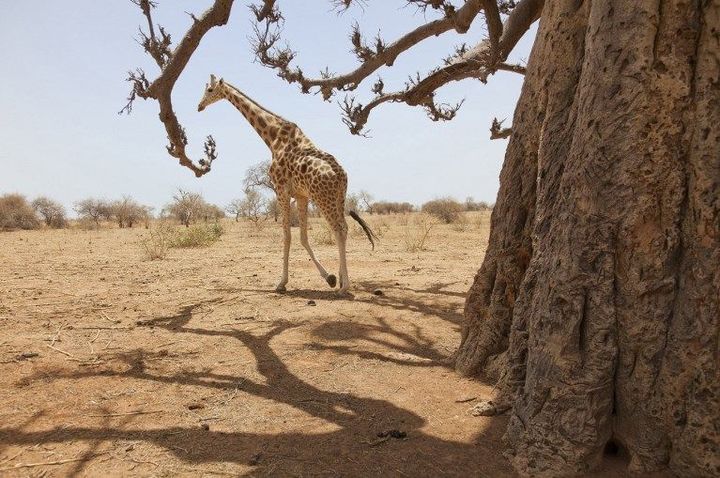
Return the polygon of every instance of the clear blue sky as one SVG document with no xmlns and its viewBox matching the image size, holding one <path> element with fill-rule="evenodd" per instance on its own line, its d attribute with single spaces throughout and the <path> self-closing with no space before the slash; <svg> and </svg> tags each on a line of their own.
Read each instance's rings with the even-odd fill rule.
<svg viewBox="0 0 720 478">
<path fill-rule="evenodd" d="M 437 96 L 448 103 L 467 98 L 456 119 L 448 123 L 432 123 L 421 109 L 389 104 L 373 111 L 367 126 L 372 138 L 353 137 L 341 122 L 338 104 L 323 102 L 319 96 L 302 95 L 299 90 L 276 77 L 275 72 L 254 62 L 248 39 L 252 31 L 247 1 L 237 0 L 227 27 L 213 29 L 205 38 L 174 89 L 174 104 L 182 124 L 187 128 L 190 143 L 189 154 L 199 159 L 204 136 L 212 132 L 218 144 L 219 156 L 211 172 L 199 180 L 165 153 L 165 131 L 158 119 L 158 103 L 139 99 L 131 116 L 117 116 L 130 87 L 124 80 L 127 70 L 141 65 L 153 78 L 158 71 L 134 40 L 144 19 L 130 0 L 20 1 L 0 0 L 0 65 L 0 193 L 19 192 L 28 196 L 47 195 L 70 207 L 73 202 L 89 196 L 113 199 L 128 193 L 145 204 L 161 207 L 179 187 L 202 192 L 208 200 L 223 206 L 243 193 L 241 184 L 246 168 L 270 157 L 268 149 L 242 117 L 228 102 L 221 102 L 198 114 L 196 107 L 210 73 L 223 77 L 271 110 L 299 124 L 317 146 L 335 155 L 350 175 L 349 191 L 368 190 L 375 198 L 420 203 L 439 196 L 468 197 L 494 202 L 498 186 L 498 178 L 507 140 L 489 141 L 488 128 L 494 116 L 511 119 L 523 79 L 518 75 L 500 72 L 485 85 L 471 79 L 443 88 Z M 308 75 L 328 66 L 332 72 L 345 72 L 357 65 L 348 40 L 349 25 L 356 20 L 368 36 L 379 32 L 389 42 L 428 19 L 401 0 L 368 3 L 364 9 L 355 7 L 339 17 L 327 1 L 279 1 L 287 20 L 283 36 L 298 53 L 297 63 Z M 467 35 L 448 34 L 431 39 L 400 58 L 393 67 L 381 70 L 387 92 L 401 86 L 408 75 L 430 70 L 459 43 L 475 44 L 484 34 L 483 22 L 478 21 Z M 162 0 L 154 16 L 178 41 L 191 21 L 184 11 L 203 12 L 211 1 Z M 531 30 L 516 48 L 513 58 L 527 59 L 536 29 Z M 371 81 L 357 90 L 360 100 L 368 101 Z"/>
</svg>

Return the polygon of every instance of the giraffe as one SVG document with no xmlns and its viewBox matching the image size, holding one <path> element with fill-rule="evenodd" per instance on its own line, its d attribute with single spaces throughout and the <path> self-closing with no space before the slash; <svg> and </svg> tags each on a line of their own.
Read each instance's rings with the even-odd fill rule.
<svg viewBox="0 0 720 478">
<path fill-rule="evenodd" d="M 271 151 L 272 159 L 269 174 L 274 185 L 282 217 L 284 238 L 282 275 L 275 291 L 284 292 L 288 281 L 289 255 L 291 239 L 290 221 L 291 199 L 295 198 L 299 214 L 300 240 L 323 279 L 333 289 L 337 283 L 336 276 L 328 273 L 315 256 L 308 240 L 307 227 L 308 202 L 312 201 L 318 207 L 334 233 L 339 253 L 339 293 L 345 294 L 350 286 L 346 258 L 347 225 L 344 213 L 347 184 L 347 175 L 333 156 L 317 148 L 295 123 L 286 120 L 263 107 L 236 88 L 223 80 L 210 75 L 210 81 L 206 85 L 204 94 L 198 106 L 198 112 L 212 104 L 225 98 L 240 111 Z M 351 217 L 359 223 L 374 248 L 375 235 L 364 220 L 354 211 L 350 211 Z"/>
</svg>

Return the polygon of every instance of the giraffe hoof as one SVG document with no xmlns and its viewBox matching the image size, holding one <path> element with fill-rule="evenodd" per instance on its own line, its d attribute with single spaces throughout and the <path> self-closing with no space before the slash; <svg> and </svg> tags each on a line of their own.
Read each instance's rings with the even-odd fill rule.
<svg viewBox="0 0 720 478">
<path fill-rule="evenodd" d="M 275 289 L 276 292 L 278 293 L 282 293 L 286 292 L 286 287 L 283 285 L 278 285 Z"/>
<path fill-rule="evenodd" d="M 331 288 L 333 288 L 336 286 L 337 282 L 336 276 L 332 274 L 330 274 L 326 277 L 326 281 Z"/>
</svg>

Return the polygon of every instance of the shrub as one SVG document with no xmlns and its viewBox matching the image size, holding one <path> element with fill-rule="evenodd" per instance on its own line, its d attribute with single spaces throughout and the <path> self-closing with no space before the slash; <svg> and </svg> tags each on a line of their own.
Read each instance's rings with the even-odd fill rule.
<svg viewBox="0 0 720 478">
<path fill-rule="evenodd" d="M 67 223 L 65 209 L 63 205 L 46 197 L 38 197 L 30 204 L 35 212 L 40 215 L 46 226 L 54 228 L 61 228 L 66 227 Z"/>
<path fill-rule="evenodd" d="M 458 221 L 463 210 L 463 206 L 458 202 L 451 198 L 439 198 L 441 199 L 436 199 L 423 204 L 421 211 L 435 217 L 446 224 L 448 224 Z"/>
<path fill-rule="evenodd" d="M 430 231 L 434 228 L 437 223 L 437 219 L 429 214 L 424 213 L 415 218 L 415 222 L 407 221 L 404 227 L 404 237 L 405 249 L 409 252 L 413 252 L 424 251 L 426 248 L 426 244 Z"/>
<path fill-rule="evenodd" d="M 327 222 L 323 219 L 318 226 L 313 228 L 313 240 L 319 244 L 326 245 L 335 245 L 335 233 Z"/>
<path fill-rule="evenodd" d="M 367 209 L 369 213 L 376 214 L 401 214 L 413 212 L 414 206 L 407 202 L 397 202 L 380 201 L 376 202 L 373 202 Z"/>
<path fill-rule="evenodd" d="M 470 212 L 471 211 L 486 211 L 492 209 L 492 205 L 484 201 L 476 202 L 472 197 L 468 197 L 465 202 L 465 210 Z"/>
<path fill-rule="evenodd" d="M 149 232 L 149 236 L 140 241 L 147 256 L 151 260 L 164 259 L 176 233 L 175 229 L 171 226 L 166 224 L 160 224 L 159 227 Z"/>
<path fill-rule="evenodd" d="M 124 196 L 121 200 L 113 201 L 107 208 L 112 218 L 117 222 L 120 228 L 128 227 L 131 228 L 138 222 L 143 221 L 148 228 L 151 215 L 151 208 L 146 206 L 141 205 L 129 196 Z"/>
<path fill-rule="evenodd" d="M 0 197 L 0 229 L 4 229 L 8 230 L 15 229 L 35 229 L 40 227 L 40 223 L 33 209 L 24 196 L 17 194 L 7 194 Z"/>
<path fill-rule="evenodd" d="M 82 220 L 91 221 L 98 227 L 102 219 L 109 220 L 112 218 L 112 214 L 110 204 L 106 201 L 92 198 L 88 198 L 75 203 L 74 208 L 75 211 Z"/>
<path fill-rule="evenodd" d="M 206 247 L 217 241 L 224 232 L 223 227 L 217 223 L 210 224 L 194 225 L 181 231 L 176 231 L 168 243 L 169 247 L 185 248 Z"/>
<path fill-rule="evenodd" d="M 163 211 L 178 221 L 184 226 L 189 227 L 192 222 L 202 215 L 203 209 L 207 203 L 204 200 L 200 194 L 179 189 L 177 194 L 173 196 L 173 201 L 165 207 Z"/>
</svg>

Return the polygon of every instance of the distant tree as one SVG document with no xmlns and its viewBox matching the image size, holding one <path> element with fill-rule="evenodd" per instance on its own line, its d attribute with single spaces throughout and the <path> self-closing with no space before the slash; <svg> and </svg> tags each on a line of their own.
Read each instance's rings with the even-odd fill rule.
<svg viewBox="0 0 720 478">
<path fill-rule="evenodd" d="M 492 209 L 492 208 L 487 202 L 483 201 L 476 202 L 473 197 L 467 197 L 465 203 L 465 211 L 484 211 Z"/>
<path fill-rule="evenodd" d="M 265 213 L 266 209 L 266 201 L 260 193 L 255 188 L 249 188 L 245 190 L 245 195 L 240 204 L 240 215 L 248 219 L 257 226 L 263 220 L 267 217 Z"/>
<path fill-rule="evenodd" d="M 201 210 L 201 215 L 204 222 L 214 221 L 216 222 L 222 218 L 226 217 L 225 211 L 217 205 L 205 202 L 203 203 Z"/>
<path fill-rule="evenodd" d="M 372 209 L 373 197 L 371 194 L 364 190 L 360 190 L 357 194 L 359 202 L 359 207 L 363 208 L 367 212 L 371 214 L 373 213 Z"/>
<path fill-rule="evenodd" d="M 269 171 L 271 163 L 268 159 L 252 166 L 246 171 L 243 183 L 245 190 L 258 188 L 265 189 L 274 193 L 275 191 L 275 187 L 270 178 Z"/>
<path fill-rule="evenodd" d="M 67 225 L 66 212 L 63 205 L 46 197 L 42 196 L 35 199 L 31 204 L 32 207 L 36 213 L 40 215 L 46 226 L 56 228 L 62 228 Z"/>
<path fill-rule="evenodd" d="M 203 209 L 206 204 L 201 194 L 180 189 L 173 197 L 173 201 L 165 207 L 165 211 L 171 216 L 187 227 L 197 218 L 201 216 Z"/>
<path fill-rule="evenodd" d="M 33 209 L 24 196 L 17 194 L 7 194 L 0 197 L 0 229 L 35 229 L 39 227 L 40 223 Z"/>
<path fill-rule="evenodd" d="M 108 220 L 112 219 L 111 209 L 110 205 L 107 201 L 93 198 L 88 198 L 83 200 L 76 202 L 73 208 L 80 218 L 93 221 L 97 227 L 99 225 L 101 220 L 104 219 Z"/>
<path fill-rule="evenodd" d="M 371 203 L 370 210 L 374 214 L 403 214 L 413 212 L 415 208 L 413 205 L 407 202 L 396 202 L 382 201 L 379 201 Z"/>
<path fill-rule="evenodd" d="M 148 219 L 149 211 L 147 207 L 140 204 L 129 196 L 124 196 L 122 199 L 114 201 L 110 204 L 109 209 L 112 217 L 117 223 L 120 228 L 126 227 L 131 228 L 139 221 Z"/>
<path fill-rule="evenodd" d="M 225 208 L 225 212 L 226 211 L 234 217 L 237 223 L 242 214 L 242 208 L 243 200 L 240 198 L 236 198 L 231 201 Z"/>
<path fill-rule="evenodd" d="M 423 205 L 421 209 L 422 211 L 436 217 L 438 219 L 447 224 L 454 223 L 459 219 L 464 208 L 462 204 L 451 198 L 447 197 L 429 201 Z"/>
</svg>

